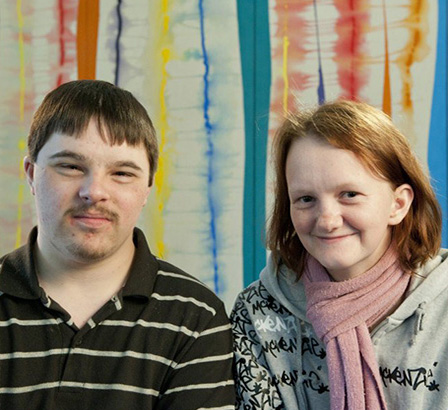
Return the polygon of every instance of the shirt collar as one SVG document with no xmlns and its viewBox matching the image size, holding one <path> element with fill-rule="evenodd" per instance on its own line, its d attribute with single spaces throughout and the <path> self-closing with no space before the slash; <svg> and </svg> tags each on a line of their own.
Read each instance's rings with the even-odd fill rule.
<svg viewBox="0 0 448 410">
<path fill-rule="evenodd" d="M 37 227 L 34 227 L 31 231 L 28 238 L 27 244 L 8 254 L 0 259 L 0 291 L 13 296 L 25 299 L 36 299 L 40 298 L 43 292 L 38 283 L 34 261 L 34 250 L 37 239 Z M 123 296 L 133 296 L 149 298 L 153 290 L 158 269 L 158 261 L 151 253 L 143 232 L 139 228 L 134 228 L 133 237 L 134 244 L 136 249 L 128 280 L 123 289 Z"/>
</svg>

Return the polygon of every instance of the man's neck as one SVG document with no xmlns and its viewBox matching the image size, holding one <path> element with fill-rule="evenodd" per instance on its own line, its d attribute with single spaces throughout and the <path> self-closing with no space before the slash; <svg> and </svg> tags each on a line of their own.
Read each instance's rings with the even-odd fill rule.
<svg viewBox="0 0 448 410">
<path fill-rule="evenodd" d="M 125 285 L 132 264 L 135 248 L 132 243 L 106 259 L 92 263 L 87 263 L 83 261 L 62 261 L 45 254 L 36 247 L 36 271 L 40 286 L 44 289 L 46 293 L 69 313 L 76 325 L 80 328 L 106 303 Z"/>
</svg>

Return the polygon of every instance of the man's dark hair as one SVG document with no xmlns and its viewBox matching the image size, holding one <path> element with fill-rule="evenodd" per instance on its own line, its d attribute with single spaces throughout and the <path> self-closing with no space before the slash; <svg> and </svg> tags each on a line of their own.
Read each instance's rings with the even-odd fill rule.
<svg viewBox="0 0 448 410">
<path fill-rule="evenodd" d="M 28 138 L 28 149 L 31 160 L 35 162 L 42 147 L 55 132 L 70 136 L 79 137 L 87 128 L 91 120 L 97 121 L 97 125 L 101 136 L 112 144 L 121 144 L 125 142 L 131 146 L 136 146 L 143 144 L 146 150 L 150 167 L 150 175 L 149 184 L 152 184 L 157 167 L 158 151 L 156 132 L 146 110 L 131 93 L 105 81 L 93 80 L 79 80 L 66 83 L 53 90 L 47 95 L 34 115 Z"/>
</svg>

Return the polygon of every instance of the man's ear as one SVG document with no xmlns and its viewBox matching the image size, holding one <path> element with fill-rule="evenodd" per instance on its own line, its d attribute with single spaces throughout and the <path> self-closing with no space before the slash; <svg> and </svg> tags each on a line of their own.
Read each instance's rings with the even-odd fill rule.
<svg viewBox="0 0 448 410">
<path fill-rule="evenodd" d="M 408 184 L 402 184 L 395 189 L 393 194 L 394 196 L 389 222 L 389 225 L 397 225 L 404 219 L 408 212 L 411 206 L 414 197 L 414 193 L 412 187 Z"/>
<path fill-rule="evenodd" d="M 27 156 L 25 156 L 23 162 L 24 170 L 26 175 L 27 181 L 31 191 L 32 195 L 35 195 L 34 179 L 34 175 L 35 167 L 34 162 Z"/>
<path fill-rule="evenodd" d="M 148 200 L 148 197 L 151 191 L 152 186 L 149 186 L 146 188 L 147 192 L 146 190 L 146 194 L 142 207 L 144 207 L 145 206 Z"/>
</svg>

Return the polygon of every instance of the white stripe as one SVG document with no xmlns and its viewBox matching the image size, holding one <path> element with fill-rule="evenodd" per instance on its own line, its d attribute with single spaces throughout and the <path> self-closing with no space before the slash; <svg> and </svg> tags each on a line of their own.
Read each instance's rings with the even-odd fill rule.
<svg viewBox="0 0 448 410">
<path fill-rule="evenodd" d="M 122 305 L 120 300 L 118 296 L 113 296 L 111 299 L 112 303 L 113 301 L 115 305 L 117 311 L 120 311 L 122 309 Z"/>
<path fill-rule="evenodd" d="M 173 361 L 161 356 L 148 353 L 142 353 L 129 350 L 121 352 L 122 351 L 111 351 L 93 350 L 81 348 L 74 348 L 71 354 L 78 354 L 87 356 L 110 357 L 118 358 L 125 357 L 130 357 L 140 359 L 148 360 L 152 360 L 157 362 L 162 363 L 168 366 L 177 365 L 177 363 Z"/>
<path fill-rule="evenodd" d="M 95 328 L 96 324 L 92 319 L 91 317 L 88 321 L 89 322 L 87 322 L 91 329 Z"/>
<path fill-rule="evenodd" d="M 217 383 L 212 383 L 196 384 L 185 386 L 178 387 L 171 389 L 167 390 L 164 394 L 165 395 L 178 392 L 189 390 L 211 389 L 213 389 L 217 387 L 223 387 L 231 385 L 235 385 L 233 380 L 227 380 L 229 381 L 225 381 Z"/>
<path fill-rule="evenodd" d="M 0 354 L 0 360 L 17 359 L 25 359 L 45 357 L 54 355 L 71 354 L 77 354 L 86 356 L 101 357 L 110 357 L 115 358 L 130 357 L 138 359 L 155 361 L 177 369 L 183 368 L 192 365 L 202 363 L 222 361 L 233 357 L 233 352 L 225 355 L 210 356 L 189 361 L 182 363 L 178 363 L 161 356 L 148 353 L 142 353 L 128 350 L 123 352 L 119 351 L 111 351 L 95 350 L 80 348 L 75 348 L 71 349 L 65 348 L 63 349 L 53 349 L 45 351 L 23 352 L 17 352 Z"/>
<path fill-rule="evenodd" d="M 15 324 L 22 326 L 35 326 L 52 325 L 59 324 L 64 322 L 61 318 L 53 319 L 31 320 L 24 320 L 13 318 L 12 318 L 5 321 L 0 321 L 0 327 L 6 327 Z"/>
<path fill-rule="evenodd" d="M 186 297 L 178 295 L 161 295 L 157 293 L 153 293 L 151 296 L 158 300 L 163 301 L 173 301 L 190 302 L 209 311 L 214 315 L 216 315 L 216 311 L 205 303 L 199 301 L 194 298 L 190 297 Z"/>
<path fill-rule="evenodd" d="M 8 387 L 0 388 L 0 394 L 18 394 L 36 391 L 39 390 L 56 388 L 61 387 L 73 387 L 94 390 L 115 390 L 124 391 L 142 394 L 155 396 L 159 395 L 159 392 L 153 389 L 142 388 L 140 387 L 121 384 L 101 384 L 77 382 L 61 381 L 63 382 L 55 382 L 19 387 Z"/>
<path fill-rule="evenodd" d="M 117 384 L 105 384 L 93 383 L 73 382 L 63 381 L 61 383 L 61 387 L 75 387 L 88 389 L 95 390 L 115 390 L 124 391 L 154 396 L 158 396 L 160 394 L 157 390 L 128 385 L 116 383 Z"/>
<path fill-rule="evenodd" d="M 48 389 L 57 388 L 60 386 L 60 382 L 53 382 L 49 383 L 44 383 L 35 385 L 19 387 L 6 387 L 0 388 L 0 394 L 18 394 L 36 391 L 37 390 Z"/>
<path fill-rule="evenodd" d="M 204 331 L 200 334 L 200 337 L 205 336 L 212 334 L 218 333 L 224 331 L 231 329 L 231 325 L 230 324 L 226 324 L 215 328 L 208 329 Z"/>
<path fill-rule="evenodd" d="M 206 357 L 192 360 L 187 362 L 177 364 L 175 367 L 178 369 L 191 365 L 202 363 L 216 362 L 232 358 L 233 357 L 233 353 L 223 355 L 211 356 Z"/>
<path fill-rule="evenodd" d="M 17 352 L 0 354 L 0 360 L 16 359 L 29 358 L 37 358 L 50 356 L 55 355 L 65 354 L 69 353 L 70 349 L 66 348 L 62 349 L 53 349 L 45 351 L 23 352 Z"/>
<path fill-rule="evenodd" d="M 63 349 L 53 349 L 45 351 L 23 352 L 17 352 L 0 354 L 0 360 L 15 359 L 22 359 L 46 357 L 54 355 L 71 354 L 77 354 L 86 356 L 103 357 L 112 357 L 117 358 L 126 357 L 130 357 L 147 360 L 152 360 L 170 366 L 177 366 L 177 363 L 160 356 L 147 353 L 141 353 L 133 351 L 107 351 L 93 350 L 81 348 L 75 348 L 71 349 L 65 348 Z"/>
<path fill-rule="evenodd" d="M 153 328 L 164 329 L 176 332 L 181 332 L 189 336 L 196 337 L 200 336 L 199 332 L 193 331 L 183 326 L 178 326 L 167 323 L 151 322 L 139 319 L 139 320 L 135 322 L 122 320 L 105 320 L 98 325 L 103 326 L 116 326 L 131 327 L 140 326 L 148 328 Z"/>
<path fill-rule="evenodd" d="M 176 278 L 193 282 L 198 284 L 204 287 L 209 290 L 210 290 L 210 288 L 200 281 L 195 278 L 186 276 L 179 274 L 171 272 L 167 272 L 159 270 L 157 273 L 163 276 Z"/>
</svg>

